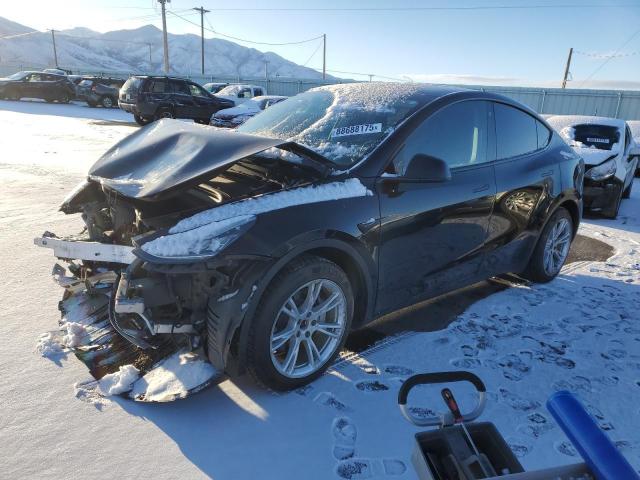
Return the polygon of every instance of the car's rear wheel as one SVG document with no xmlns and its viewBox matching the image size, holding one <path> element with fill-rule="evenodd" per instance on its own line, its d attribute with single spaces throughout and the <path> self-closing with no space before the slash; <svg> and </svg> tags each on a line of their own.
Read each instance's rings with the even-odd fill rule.
<svg viewBox="0 0 640 480">
<path fill-rule="evenodd" d="M 548 221 L 539 238 L 526 270 L 522 272 L 522 276 L 533 281 L 542 283 L 550 281 L 556 277 L 564 264 L 568 255 L 573 237 L 573 221 L 571 216 L 565 208 L 559 207 Z"/>
<path fill-rule="evenodd" d="M 62 93 L 58 98 L 58 102 L 61 103 L 65 103 L 65 104 L 70 102 L 70 96 L 66 93 Z"/>
<path fill-rule="evenodd" d="M 166 108 L 162 108 L 157 111 L 157 112 L 155 116 L 155 120 L 159 120 L 165 118 L 174 118 L 174 114 L 173 113 L 170 109 Z"/>
<path fill-rule="evenodd" d="M 134 114 L 134 119 L 139 125 L 144 126 L 150 123 L 152 121 L 151 120 L 145 117 L 139 116 L 141 115 Z"/>
<path fill-rule="evenodd" d="M 115 103 L 113 98 L 107 95 L 100 97 L 100 103 L 102 107 L 107 108 L 113 108 L 114 104 Z"/>
<path fill-rule="evenodd" d="M 353 312 L 353 293 L 347 276 L 339 266 L 324 258 L 308 255 L 295 260 L 280 273 L 266 290 L 251 322 L 247 348 L 247 367 L 256 380 L 267 387 L 276 390 L 287 390 L 305 385 L 321 375 L 331 364 L 342 347 L 349 331 Z"/>
</svg>

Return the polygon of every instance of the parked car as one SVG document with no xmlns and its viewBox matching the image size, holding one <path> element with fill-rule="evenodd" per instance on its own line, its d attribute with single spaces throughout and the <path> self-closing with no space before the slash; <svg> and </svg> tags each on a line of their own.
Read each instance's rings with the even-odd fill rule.
<svg viewBox="0 0 640 480">
<path fill-rule="evenodd" d="M 76 96 L 78 100 L 85 101 L 91 107 L 95 107 L 99 105 L 105 108 L 118 107 L 118 101 L 119 91 L 125 82 L 123 79 L 99 77 L 89 77 L 82 80 L 78 85 L 76 89 Z"/>
<path fill-rule="evenodd" d="M 19 100 L 22 98 L 34 98 L 43 99 L 49 102 L 54 102 L 67 103 L 75 97 L 75 88 L 65 75 L 60 75 L 49 73 L 30 71 L 22 71 L 5 78 L 0 78 L 0 98 L 12 100 Z"/>
<path fill-rule="evenodd" d="M 636 120 L 631 121 L 627 121 L 628 126 L 629 125 L 636 147 L 640 146 L 640 121 Z M 640 176 L 640 156 L 639 161 L 636 169 L 635 176 Z"/>
<path fill-rule="evenodd" d="M 624 120 L 603 117 L 568 115 L 559 115 L 546 118 L 549 123 L 585 161 L 586 168 L 584 190 L 584 207 L 598 212 L 609 218 L 616 218 L 622 199 L 629 198 L 633 185 L 633 179 L 637 168 L 639 151 L 634 141 L 629 127 Z"/>
<path fill-rule="evenodd" d="M 225 99 L 233 102 L 233 106 L 243 103 L 254 97 L 266 95 L 266 90 L 259 86 L 242 84 L 233 84 L 225 87 L 216 93 L 216 97 Z"/>
<path fill-rule="evenodd" d="M 217 372 L 237 373 L 246 369 L 261 383 L 273 389 L 294 389 L 316 378 L 332 363 L 349 332 L 387 313 L 504 272 L 516 272 L 534 281 L 547 282 L 559 275 L 580 221 L 584 162 L 534 111 L 504 96 L 487 92 L 413 84 L 355 83 L 316 88 L 274 105 L 231 132 L 162 119 L 153 129 L 140 129 L 111 148 L 89 171 L 89 177 L 65 201 L 60 209 L 67 214 L 82 213 L 87 237 L 58 238 L 49 233 L 36 241 L 73 265 L 67 274 L 57 267 L 65 286 L 110 280 L 105 300 L 114 329 L 133 344 L 149 350 L 160 344 L 203 345 Z"/>
<path fill-rule="evenodd" d="M 223 83 L 211 82 L 203 85 L 203 88 L 212 94 L 215 94 L 228 85 L 228 83 Z"/>
<path fill-rule="evenodd" d="M 151 76 L 133 76 L 126 81 L 120 90 L 118 103 L 121 109 L 133 114 L 136 121 L 139 125 L 144 125 L 161 118 L 171 118 L 192 119 L 197 123 L 208 124 L 211 116 L 219 110 L 233 106 L 232 102 L 214 96 L 192 81 L 179 78 Z"/>
<path fill-rule="evenodd" d="M 249 119 L 267 108 L 288 98 L 284 96 L 267 96 L 255 97 L 237 106 L 218 111 L 211 118 L 210 124 L 214 126 L 221 127 L 234 128 L 240 125 Z"/>
<path fill-rule="evenodd" d="M 56 68 L 48 68 L 43 70 L 43 73 L 49 73 L 59 75 L 67 76 L 70 72 L 62 69 Z"/>
</svg>

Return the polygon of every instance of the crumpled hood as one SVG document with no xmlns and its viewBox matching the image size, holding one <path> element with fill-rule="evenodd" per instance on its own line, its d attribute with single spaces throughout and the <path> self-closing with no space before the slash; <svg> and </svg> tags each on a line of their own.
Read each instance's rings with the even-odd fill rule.
<svg viewBox="0 0 640 480">
<path fill-rule="evenodd" d="M 208 176 L 213 172 L 253 154 L 288 143 L 282 140 L 263 137 L 212 128 L 169 119 L 163 119 L 138 130 L 109 149 L 90 169 L 89 178 L 100 183 L 125 196 L 140 199 L 151 199 L 181 186 L 197 182 Z"/>
<path fill-rule="evenodd" d="M 606 160 L 611 157 L 615 157 L 619 153 L 618 150 L 603 150 L 594 148 L 580 147 L 573 147 L 574 151 L 583 158 L 586 166 L 593 166 L 598 165 L 602 163 Z"/>
</svg>

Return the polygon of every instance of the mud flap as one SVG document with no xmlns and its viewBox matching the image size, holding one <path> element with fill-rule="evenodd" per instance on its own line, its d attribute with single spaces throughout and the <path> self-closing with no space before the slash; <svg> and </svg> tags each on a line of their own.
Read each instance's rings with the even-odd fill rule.
<svg viewBox="0 0 640 480">
<path fill-rule="evenodd" d="M 206 355 L 190 351 L 187 339 L 170 335 L 160 336 L 162 340 L 156 344 L 158 348 L 142 350 L 122 337 L 113 327 L 108 317 L 108 311 L 111 292 L 111 285 L 95 285 L 89 293 L 85 290 L 72 293 L 68 289 L 59 305 L 61 313 L 60 329 L 51 333 L 62 345 L 66 344 L 79 360 L 86 365 L 93 377 L 98 381 L 106 375 L 119 371 L 120 367 L 131 364 L 139 370 L 141 376 L 132 386 L 131 395 L 127 392 L 121 395 L 139 401 L 169 401 L 186 397 L 205 388 L 219 380 L 221 376 L 206 360 Z M 181 388 L 166 388 L 158 394 L 160 377 L 169 382 L 182 384 Z M 62 340 L 66 330 L 75 332 L 72 342 Z M 155 389 L 152 395 L 149 394 L 149 388 Z M 190 382 L 183 382 L 184 378 L 188 378 Z M 194 376 L 194 369 L 198 370 Z"/>
</svg>

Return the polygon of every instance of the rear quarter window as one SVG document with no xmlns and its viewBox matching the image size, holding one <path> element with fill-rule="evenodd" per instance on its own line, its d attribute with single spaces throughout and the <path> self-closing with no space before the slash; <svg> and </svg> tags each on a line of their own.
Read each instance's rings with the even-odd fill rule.
<svg viewBox="0 0 640 480">
<path fill-rule="evenodd" d="M 551 132 L 545 125 L 538 121 L 536 121 L 537 134 L 538 140 L 538 148 L 544 148 L 549 144 L 551 136 Z"/>
<path fill-rule="evenodd" d="M 497 158 L 502 159 L 514 157 L 526 154 L 534 151 L 538 149 L 538 134 L 537 123 L 539 123 L 534 117 L 518 109 L 504 104 L 496 103 L 494 105 L 496 130 Z"/>
</svg>

